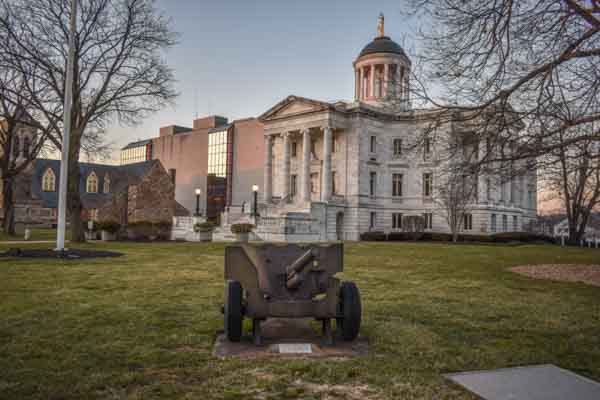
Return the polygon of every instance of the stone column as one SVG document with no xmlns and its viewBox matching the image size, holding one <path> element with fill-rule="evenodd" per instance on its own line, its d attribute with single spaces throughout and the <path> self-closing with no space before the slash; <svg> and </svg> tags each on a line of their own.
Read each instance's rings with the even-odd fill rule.
<svg viewBox="0 0 600 400">
<path fill-rule="evenodd" d="M 283 155 L 282 178 L 282 198 L 285 203 L 289 202 L 290 188 L 290 133 L 286 131 L 283 135 Z"/>
<path fill-rule="evenodd" d="M 358 67 L 355 71 L 355 100 L 358 100 L 360 95 L 360 75 Z"/>
<path fill-rule="evenodd" d="M 364 100 L 364 85 L 363 87 L 364 79 L 364 67 L 361 67 L 359 70 L 359 100 Z"/>
<path fill-rule="evenodd" d="M 301 197 L 302 202 L 310 202 L 311 198 L 310 189 L 310 171 L 311 155 L 310 157 L 311 149 L 310 150 L 311 144 L 310 129 L 305 129 L 301 131 L 303 140 L 302 149 L 303 154 L 302 159 Z"/>
<path fill-rule="evenodd" d="M 384 64 L 384 68 L 383 87 L 383 98 L 386 99 L 389 95 L 389 91 L 388 93 L 389 87 L 389 64 L 385 63 L 387 64 Z"/>
<path fill-rule="evenodd" d="M 272 200 L 272 159 L 273 155 L 272 142 L 272 136 L 268 135 L 269 136 L 265 136 L 265 145 L 266 149 L 265 153 L 264 174 L 264 189 L 263 187 L 264 195 L 264 202 L 269 204 Z"/>
<path fill-rule="evenodd" d="M 370 75 L 370 86 L 369 90 L 370 92 L 369 96 L 372 98 L 375 94 L 374 90 L 375 84 L 375 71 L 376 69 L 374 63 L 372 66 L 371 64 Z"/>
<path fill-rule="evenodd" d="M 332 183 L 331 185 L 332 175 L 331 159 L 332 153 L 332 131 L 331 127 L 323 127 L 323 162 L 322 179 L 321 200 L 324 202 L 328 202 L 331 197 L 331 193 Z"/>
</svg>

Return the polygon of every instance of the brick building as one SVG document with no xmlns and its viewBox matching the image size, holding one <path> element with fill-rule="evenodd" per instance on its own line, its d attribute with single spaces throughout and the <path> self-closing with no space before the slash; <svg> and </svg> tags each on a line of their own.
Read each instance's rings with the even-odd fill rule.
<svg viewBox="0 0 600 400">
<path fill-rule="evenodd" d="M 216 218 L 226 209 L 248 209 L 252 201 L 251 189 L 253 185 L 260 185 L 263 181 L 264 153 L 263 124 L 255 118 L 242 119 L 229 122 L 227 118 L 216 116 L 211 116 L 194 120 L 192 128 L 173 125 L 161 128 L 158 136 L 147 141 L 131 143 L 123 148 L 121 159 L 125 158 L 123 153 L 141 145 L 151 147 L 152 159 L 160 161 L 168 171 L 175 186 L 175 199 L 193 214 L 196 208 L 196 189 L 202 190 L 200 212 L 210 218 Z"/>
<path fill-rule="evenodd" d="M 185 214 L 185 210 L 174 200 L 174 188 L 169 174 L 158 160 L 148 161 L 121 166 L 86 163 L 80 163 L 80 195 L 83 206 L 83 219 L 116 221 L 124 225 L 128 223 L 141 221 L 162 222 L 171 222 L 173 216 Z M 58 193 L 60 170 L 60 160 L 38 159 L 33 161 L 29 169 L 20 175 L 17 182 L 16 199 L 16 221 L 27 224 L 42 224 L 51 225 L 56 223 L 58 202 Z"/>
</svg>

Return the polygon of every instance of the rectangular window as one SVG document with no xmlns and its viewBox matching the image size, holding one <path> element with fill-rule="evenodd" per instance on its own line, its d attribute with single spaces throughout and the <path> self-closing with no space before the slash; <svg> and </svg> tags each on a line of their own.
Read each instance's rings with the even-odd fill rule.
<svg viewBox="0 0 600 400">
<path fill-rule="evenodd" d="M 293 141 L 291 145 L 291 156 L 292 158 L 296 158 L 297 156 L 297 142 Z"/>
<path fill-rule="evenodd" d="M 395 197 L 399 197 L 403 196 L 402 186 L 403 180 L 403 174 L 399 174 L 396 173 L 392 174 L 392 195 Z"/>
<path fill-rule="evenodd" d="M 396 157 L 400 157 L 402 154 L 402 139 L 396 138 L 397 139 L 393 139 L 393 156 Z"/>
<path fill-rule="evenodd" d="M 519 231 L 518 222 L 518 216 L 513 216 L 513 230 L 514 232 L 518 232 Z"/>
<path fill-rule="evenodd" d="M 331 190 L 333 195 L 337 194 L 337 187 L 336 180 L 337 176 L 335 171 L 332 171 L 331 176 Z"/>
<path fill-rule="evenodd" d="M 293 199 L 296 196 L 297 192 L 297 175 L 293 174 L 294 175 L 291 175 L 290 194 Z"/>
<path fill-rule="evenodd" d="M 336 151 L 338 150 L 337 147 L 338 143 L 337 142 L 337 135 L 334 133 L 332 133 L 332 153 L 338 152 Z"/>
<path fill-rule="evenodd" d="M 507 232 L 508 230 L 508 218 L 506 214 L 502 215 L 502 230 L 503 232 Z"/>
<path fill-rule="evenodd" d="M 491 201 L 491 181 L 488 177 L 486 180 L 486 199 L 488 202 Z"/>
<path fill-rule="evenodd" d="M 369 229 L 373 231 L 376 226 L 376 214 L 375 212 L 371 212 L 370 214 L 370 218 Z"/>
<path fill-rule="evenodd" d="M 376 172 L 370 172 L 370 196 L 375 196 L 376 192 L 376 182 L 377 176 Z"/>
<path fill-rule="evenodd" d="M 402 213 L 393 213 L 392 216 L 392 229 L 393 229 L 397 230 L 402 229 Z"/>
<path fill-rule="evenodd" d="M 426 158 L 430 156 L 431 152 L 431 139 L 429 138 L 425 138 L 424 141 L 423 149 L 424 151 L 424 157 Z"/>
<path fill-rule="evenodd" d="M 429 230 L 432 229 L 432 220 L 433 214 L 431 213 L 424 213 L 423 215 L 425 226 L 424 228 Z"/>
<path fill-rule="evenodd" d="M 376 136 L 371 136 L 370 139 L 370 152 L 372 153 L 376 153 Z"/>
<path fill-rule="evenodd" d="M 319 181 L 319 174 L 317 173 L 312 173 L 310 176 L 310 185 L 311 193 L 315 194 L 318 193 Z"/>
<path fill-rule="evenodd" d="M 464 222 L 463 227 L 465 231 L 473 230 L 472 229 L 472 214 L 464 214 Z"/>
<path fill-rule="evenodd" d="M 423 195 L 426 197 L 430 197 L 432 196 L 433 188 L 433 177 L 432 173 L 424 173 L 423 176 Z"/>
<path fill-rule="evenodd" d="M 492 232 L 496 232 L 497 230 L 497 218 L 496 214 L 491 214 L 491 230 Z"/>
</svg>

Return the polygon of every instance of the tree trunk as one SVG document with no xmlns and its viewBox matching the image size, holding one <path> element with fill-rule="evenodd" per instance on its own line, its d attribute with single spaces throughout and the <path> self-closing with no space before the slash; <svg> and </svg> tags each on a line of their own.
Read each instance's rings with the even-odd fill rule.
<svg viewBox="0 0 600 400">
<path fill-rule="evenodd" d="M 13 185 L 13 179 L 9 177 L 4 179 L 3 179 L 2 202 L 3 209 L 4 213 L 3 218 L 3 230 L 5 234 L 12 236 L 16 235 L 15 224 L 14 206 Z"/>
<path fill-rule="evenodd" d="M 80 144 L 80 136 L 74 129 L 71 135 L 68 169 L 68 187 L 67 202 L 70 225 L 71 237 L 71 242 L 85 243 L 85 237 L 82 218 L 83 207 L 80 195 L 80 171 L 79 166 Z"/>
</svg>

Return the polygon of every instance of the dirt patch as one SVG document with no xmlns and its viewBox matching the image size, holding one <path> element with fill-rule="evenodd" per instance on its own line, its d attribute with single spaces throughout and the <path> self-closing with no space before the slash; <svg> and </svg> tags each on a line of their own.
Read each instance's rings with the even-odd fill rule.
<svg viewBox="0 0 600 400">
<path fill-rule="evenodd" d="M 557 281 L 572 282 L 579 282 L 600 287 L 600 265 L 557 264 L 543 264 L 539 265 L 527 265 L 512 267 L 510 271 L 536 279 L 545 279 Z"/>
</svg>

